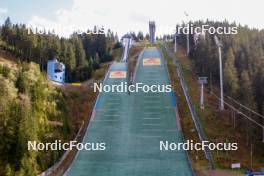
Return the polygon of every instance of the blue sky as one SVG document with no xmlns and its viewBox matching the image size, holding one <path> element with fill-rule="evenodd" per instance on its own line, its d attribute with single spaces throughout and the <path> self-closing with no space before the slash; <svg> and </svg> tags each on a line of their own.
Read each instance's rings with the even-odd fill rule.
<svg viewBox="0 0 264 176">
<path fill-rule="evenodd" d="M 0 9 L 6 9 L 8 13 L 2 14 L 1 19 L 0 19 L 2 24 L 4 17 L 9 16 L 13 22 L 22 22 L 26 23 L 30 19 L 32 15 L 36 14 L 40 16 L 43 16 L 47 18 L 52 19 L 55 15 L 56 10 L 60 8 L 70 8 L 72 4 L 72 0 L 1 0 L 0 3 Z"/>
<path fill-rule="evenodd" d="M 115 31 L 121 35 L 126 33 L 131 30 L 135 31 L 142 30 L 145 34 L 148 30 L 148 20 L 155 20 L 158 28 L 158 34 L 172 32 L 176 23 L 189 20 L 204 20 L 209 19 L 222 21 L 226 19 L 231 22 L 235 21 L 250 27 L 260 28 L 264 28 L 264 15 L 263 10 L 264 4 L 264 0 L 218 0 L 216 1 L 210 0 L 127 0 L 0 0 L 0 23 L 2 23 L 7 16 L 11 16 L 11 22 L 18 23 L 32 24 L 38 26 L 54 28 L 62 27 L 71 27 L 90 28 L 95 25 L 102 25 Z M 63 36 L 69 35 L 70 31 L 58 33 Z M 184 16 L 185 10 L 189 15 L 189 17 Z"/>
</svg>

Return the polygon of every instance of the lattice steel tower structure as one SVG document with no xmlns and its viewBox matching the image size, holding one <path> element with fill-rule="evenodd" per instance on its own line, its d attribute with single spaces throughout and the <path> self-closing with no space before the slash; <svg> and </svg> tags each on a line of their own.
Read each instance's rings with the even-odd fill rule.
<svg viewBox="0 0 264 176">
<path fill-rule="evenodd" d="M 156 28 L 155 23 L 154 21 L 149 21 L 149 32 L 150 36 L 149 37 L 151 45 L 153 45 L 155 41 L 155 32 Z"/>
</svg>

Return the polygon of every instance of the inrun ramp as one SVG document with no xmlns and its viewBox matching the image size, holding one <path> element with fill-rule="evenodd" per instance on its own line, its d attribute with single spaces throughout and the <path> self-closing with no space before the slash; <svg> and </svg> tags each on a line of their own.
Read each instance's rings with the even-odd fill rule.
<svg viewBox="0 0 264 176">
<path fill-rule="evenodd" d="M 89 175 L 98 176 L 188 176 L 193 174 L 185 151 L 160 151 L 160 141 L 176 142 L 182 142 L 182 136 L 181 132 L 177 127 L 176 115 L 175 111 L 176 107 L 176 100 L 173 92 L 165 93 L 146 93 L 142 91 L 137 93 L 102 93 L 99 97 L 96 107 L 96 114 L 90 123 L 83 141 L 83 143 L 92 142 L 106 142 L 106 151 L 88 151 L 84 150 L 80 151 L 66 174 L 70 176 L 85 176 Z M 151 85 L 155 84 L 166 85 L 170 84 L 166 66 L 164 59 L 157 48 L 147 48 L 142 52 L 137 65 L 134 83 L 141 83 Z M 117 84 L 128 81 L 124 74 L 127 70 L 126 63 L 114 63 L 103 84 Z M 110 72 L 122 71 L 123 75 L 120 73 L 115 75 L 122 75 L 122 77 L 110 75 Z"/>
</svg>

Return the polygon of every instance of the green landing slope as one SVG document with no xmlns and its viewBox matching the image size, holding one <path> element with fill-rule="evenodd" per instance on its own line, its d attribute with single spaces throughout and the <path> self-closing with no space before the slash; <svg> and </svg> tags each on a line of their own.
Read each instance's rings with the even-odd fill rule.
<svg viewBox="0 0 264 176">
<path fill-rule="evenodd" d="M 83 141 L 83 143 L 100 142 L 106 143 L 106 150 L 102 151 L 93 151 L 81 150 L 76 157 L 70 168 L 65 174 L 69 176 L 86 176 L 88 175 L 97 176 L 188 176 L 193 174 L 185 151 L 160 151 L 160 141 L 176 142 L 182 142 L 182 136 L 181 132 L 177 127 L 175 108 L 176 106 L 176 100 L 172 92 L 164 93 L 153 93 L 140 91 L 136 93 L 101 93 L 96 104 L 96 115 L 90 123 Z M 170 84 L 166 66 L 164 59 L 157 48 L 146 48 L 139 58 L 135 76 L 134 83 L 166 85 Z M 126 82 L 128 78 L 110 78 L 109 73 L 103 83 L 109 85 Z M 126 63 L 114 63 L 109 71 L 127 71 Z M 160 63 L 147 62 L 143 66 L 143 60 L 147 58 L 159 58 Z"/>
</svg>

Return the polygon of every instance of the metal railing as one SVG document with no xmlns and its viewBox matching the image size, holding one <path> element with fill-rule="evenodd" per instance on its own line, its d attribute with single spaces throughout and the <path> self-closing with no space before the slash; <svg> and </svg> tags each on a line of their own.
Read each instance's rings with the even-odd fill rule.
<svg viewBox="0 0 264 176">
<path fill-rule="evenodd" d="M 193 168 L 193 164 L 191 160 L 188 152 L 186 151 L 184 151 L 186 155 L 189 166 L 191 170 L 193 176 L 196 176 L 196 174 Z M 163 57 L 165 65 L 166 65 L 166 70 L 168 75 L 170 75 L 169 72 L 167 65 L 167 61 L 164 56 L 161 50 L 159 50 L 161 54 L 162 58 Z M 181 129 L 179 129 L 179 131 L 181 138 L 182 141 L 186 141 L 182 133 Z M 172 85 L 171 79 L 169 76 L 170 84 Z M 176 106 L 176 111 L 178 111 L 178 106 Z"/>
<path fill-rule="evenodd" d="M 177 71 L 179 79 L 180 79 L 181 86 L 183 90 L 188 106 L 196 129 L 199 137 L 200 141 L 207 141 L 207 138 L 203 129 L 201 125 L 201 123 L 198 116 L 196 112 L 193 104 L 188 91 L 188 88 L 185 81 L 181 67 L 177 61 L 175 56 L 174 55 L 169 49 L 165 43 L 164 45 L 165 51 L 166 51 L 169 57 L 173 59 L 173 63 Z M 204 152 L 207 160 L 209 161 L 211 169 L 215 169 L 215 162 L 214 162 L 212 154 L 208 147 L 205 147 L 205 148 Z"/>
</svg>

